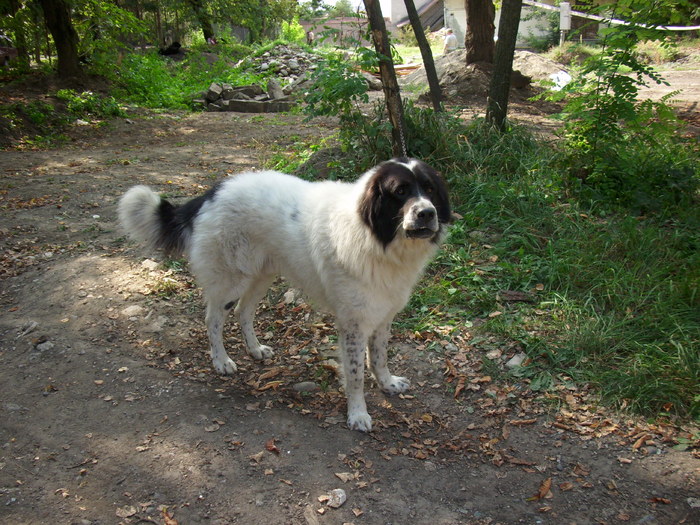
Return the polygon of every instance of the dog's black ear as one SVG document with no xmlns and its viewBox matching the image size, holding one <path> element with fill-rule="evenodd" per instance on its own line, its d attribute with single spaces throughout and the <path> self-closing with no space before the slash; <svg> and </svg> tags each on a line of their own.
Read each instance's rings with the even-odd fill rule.
<svg viewBox="0 0 700 525">
<path fill-rule="evenodd" d="M 439 172 L 426 163 L 422 161 L 414 159 L 416 163 L 415 170 L 418 170 L 430 180 L 433 190 L 431 197 L 431 201 L 436 208 L 439 222 L 443 224 L 449 224 L 452 220 L 452 214 L 449 200 L 447 184 L 442 177 Z"/>
<path fill-rule="evenodd" d="M 385 247 L 393 240 L 396 234 L 397 227 L 396 222 L 396 212 L 392 213 L 387 197 L 383 192 L 381 183 L 384 176 L 385 166 L 380 166 L 374 174 L 368 181 L 359 203 L 359 214 L 363 221 L 370 229 L 375 238 Z"/>
</svg>

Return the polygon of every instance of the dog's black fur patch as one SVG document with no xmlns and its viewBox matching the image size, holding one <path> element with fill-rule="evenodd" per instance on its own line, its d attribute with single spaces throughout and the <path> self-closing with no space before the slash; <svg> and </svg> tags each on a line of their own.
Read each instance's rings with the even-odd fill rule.
<svg viewBox="0 0 700 525">
<path fill-rule="evenodd" d="M 204 194 L 188 201 L 180 206 L 176 206 L 164 199 L 162 199 L 157 211 L 160 225 L 160 235 L 158 244 L 167 255 L 178 255 L 182 253 L 184 249 L 186 240 L 192 230 L 192 223 L 202 207 L 206 202 L 214 199 L 222 183 L 218 183 Z"/>
</svg>

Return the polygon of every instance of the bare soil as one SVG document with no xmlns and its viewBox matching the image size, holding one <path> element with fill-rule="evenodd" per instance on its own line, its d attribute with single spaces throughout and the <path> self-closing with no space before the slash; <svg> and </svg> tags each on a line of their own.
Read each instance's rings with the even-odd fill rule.
<svg viewBox="0 0 700 525">
<path fill-rule="evenodd" d="M 0 312 L 0 522 L 11 524 L 175 524 L 496 524 L 700 523 L 700 460 L 696 449 L 678 450 L 677 444 L 692 437 L 689 427 L 633 420 L 600 407 L 589 390 L 572 386 L 545 395 L 530 391 L 527 383 L 504 374 L 504 365 L 519 349 L 491 338 L 474 348 L 470 312 L 464 312 L 465 326 L 416 334 L 397 327 L 392 360 L 395 371 L 412 379 L 411 395 L 387 399 L 368 378 L 368 404 L 376 429 L 368 435 L 345 428 L 345 403 L 327 356 L 336 344 L 330 320 L 278 284 L 260 308 L 258 330 L 278 352 L 274 359 L 253 363 L 242 350 L 237 329 L 228 327 L 228 346 L 240 369 L 231 379 L 217 376 L 209 362 L 199 290 L 182 266 L 164 261 L 125 240 L 116 225 L 116 200 L 131 184 L 146 183 L 174 197 L 198 195 L 215 180 L 241 170 L 258 168 L 273 148 L 283 148 L 304 137 L 322 137 L 335 131 L 331 121 L 305 122 L 291 115 L 203 114 L 164 114 L 120 118 L 103 127 L 79 126 L 70 131 L 71 143 L 54 149 L 35 151 L 8 150 L 0 152 Z M 333 489 L 344 489 L 348 500 L 337 509 L 326 499 Z M 485 353 L 501 367 L 488 373 L 481 364 Z"/>
</svg>

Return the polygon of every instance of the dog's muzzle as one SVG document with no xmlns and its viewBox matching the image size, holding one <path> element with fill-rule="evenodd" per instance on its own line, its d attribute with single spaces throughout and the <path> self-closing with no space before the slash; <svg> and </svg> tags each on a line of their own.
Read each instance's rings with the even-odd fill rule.
<svg viewBox="0 0 700 525">
<path fill-rule="evenodd" d="M 403 228 L 408 238 L 431 238 L 438 232 L 439 226 L 436 209 L 430 201 L 426 199 L 420 199 L 409 207 L 408 212 L 404 215 Z"/>
</svg>

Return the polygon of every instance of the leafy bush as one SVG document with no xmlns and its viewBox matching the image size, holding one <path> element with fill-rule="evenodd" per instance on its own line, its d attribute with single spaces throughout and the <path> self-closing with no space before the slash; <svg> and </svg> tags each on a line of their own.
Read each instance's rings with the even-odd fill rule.
<svg viewBox="0 0 700 525">
<path fill-rule="evenodd" d="M 339 53 L 330 53 L 310 76 L 314 87 L 309 90 L 305 98 L 306 106 L 305 111 L 310 116 L 337 115 L 342 119 L 352 115 L 356 110 L 358 102 L 368 102 L 368 85 L 356 66 Z M 373 57 L 370 51 L 364 52 L 365 62 L 371 62 Z"/>
<path fill-rule="evenodd" d="M 259 75 L 232 67 L 230 62 L 225 57 L 192 52 L 181 62 L 170 61 L 154 52 L 144 54 L 134 53 L 125 56 L 120 66 L 112 71 L 109 76 L 116 86 L 115 93 L 119 98 L 150 107 L 159 108 L 184 109 L 192 107 L 192 101 L 208 88 L 212 82 L 224 82 L 236 85 L 242 85 L 257 82 L 261 79 Z M 225 45 L 222 49 L 231 53 L 249 49 L 244 46 L 233 45 L 229 46 Z"/>
<path fill-rule="evenodd" d="M 300 43 L 306 43 L 306 33 L 303 27 L 299 23 L 298 17 L 289 22 L 284 20 L 282 23 L 281 34 L 281 38 L 289 42 Z"/>
<path fill-rule="evenodd" d="M 569 42 L 566 42 L 560 46 L 553 47 L 544 55 L 552 60 L 566 66 L 579 66 L 587 59 L 599 53 L 600 51 L 594 47 L 582 44 Z"/>
<path fill-rule="evenodd" d="M 569 187 L 579 196 L 629 208 L 638 213 L 660 211 L 668 206 L 687 205 L 696 199 L 700 181 L 697 160 L 679 132 L 680 124 L 666 103 L 672 94 L 659 101 L 638 101 L 639 88 L 647 81 L 663 83 L 662 77 L 649 66 L 640 62 L 635 47 L 639 42 L 656 39 L 664 42 L 665 34 L 647 25 L 611 26 L 604 30 L 604 44 L 600 53 L 587 58 L 573 81 L 560 92 L 552 94 L 552 98 L 568 97 L 565 109 L 565 164 Z M 634 20 L 655 20 L 656 13 L 649 12 L 650 7 L 633 0 L 621 3 L 623 8 L 635 7 L 644 10 L 627 12 Z"/>
<path fill-rule="evenodd" d="M 112 96 L 102 96 L 89 91 L 78 93 L 69 89 L 64 89 L 57 92 L 56 97 L 66 103 L 66 108 L 68 112 L 78 118 L 88 115 L 101 118 L 126 115 L 124 111 Z"/>
</svg>

